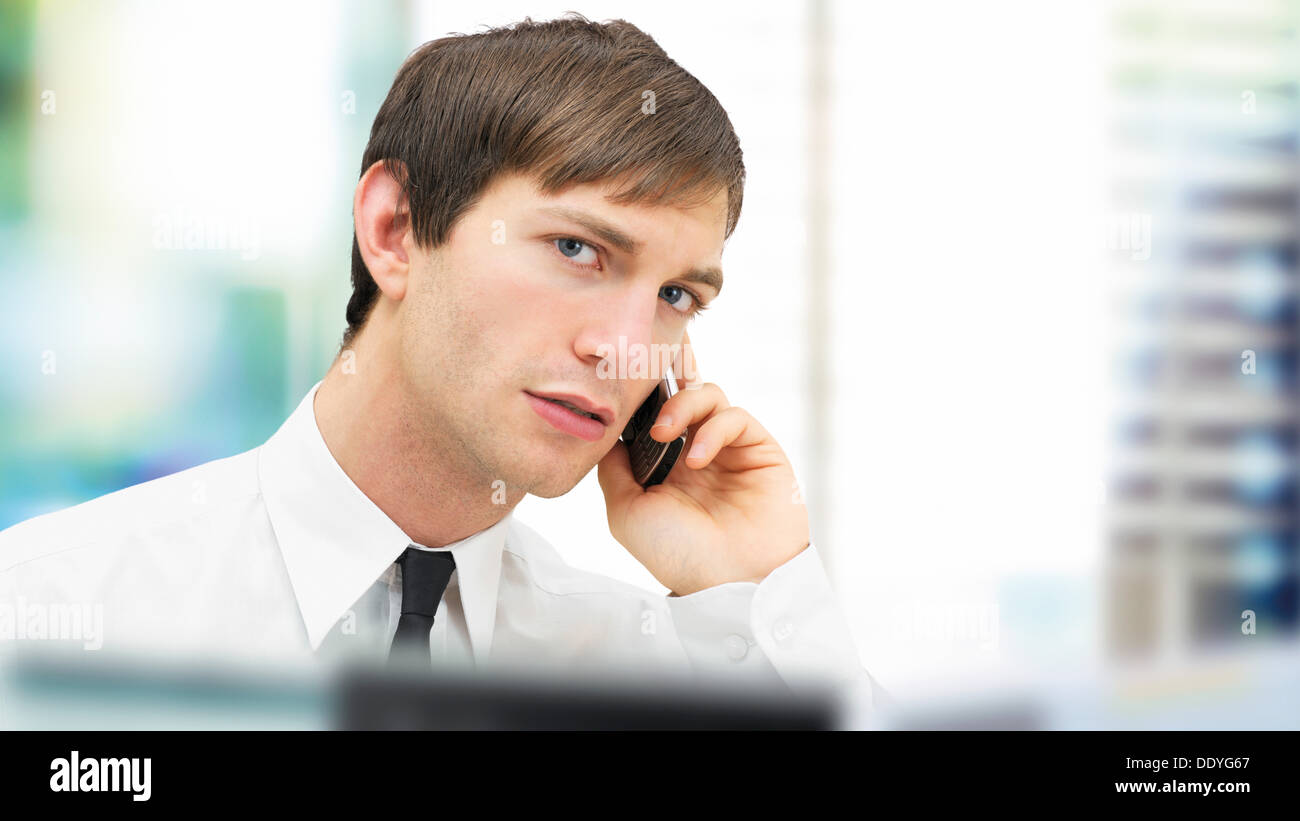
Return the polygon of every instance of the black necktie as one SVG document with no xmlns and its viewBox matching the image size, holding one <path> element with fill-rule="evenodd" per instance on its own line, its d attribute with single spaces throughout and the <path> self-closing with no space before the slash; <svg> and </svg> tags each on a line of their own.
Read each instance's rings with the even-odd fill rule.
<svg viewBox="0 0 1300 821">
<path fill-rule="evenodd" d="M 390 649 L 389 659 L 392 663 L 400 658 L 404 662 L 421 661 L 427 667 L 431 660 L 429 642 L 435 615 L 440 601 L 455 567 L 455 561 L 450 551 L 431 551 L 410 546 L 396 561 L 402 570 L 402 592 L 400 618 Z"/>
</svg>

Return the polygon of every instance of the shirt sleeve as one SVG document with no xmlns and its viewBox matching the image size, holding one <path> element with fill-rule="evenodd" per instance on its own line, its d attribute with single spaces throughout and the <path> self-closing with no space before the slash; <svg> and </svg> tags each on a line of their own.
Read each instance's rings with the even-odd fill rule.
<svg viewBox="0 0 1300 821">
<path fill-rule="evenodd" d="M 862 665 L 854 639 L 815 545 L 811 544 L 760 582 L 729 582 L 680 597 L 666 597 L 677 634 L 695 670 L 705 674 L 754 676 L 780 681 L 793 691 L 806 686 L 834 689 L 840 696 L 844 712 L 856 723 L 870 716 L 880 689 Z"/>
</svg>

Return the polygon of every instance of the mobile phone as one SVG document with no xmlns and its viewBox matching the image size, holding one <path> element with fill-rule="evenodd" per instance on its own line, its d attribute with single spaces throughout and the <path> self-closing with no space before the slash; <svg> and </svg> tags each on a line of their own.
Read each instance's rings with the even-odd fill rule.
<svg viewBox="0 0 1300 821">
<path fill-rule="evenodd" d="M 665 376 L 632 416 L 621 435 L 628 448 L 630 464 L 634 478 L 644 488 L 661 483 L 667 476 L 684 448 L 686 440 L 685 434 L 668 442 L 660 442 L 650 437 L 650 431 L 664 403 L 677 392 L 671 368 L 666 368 Z"/>
</svg>

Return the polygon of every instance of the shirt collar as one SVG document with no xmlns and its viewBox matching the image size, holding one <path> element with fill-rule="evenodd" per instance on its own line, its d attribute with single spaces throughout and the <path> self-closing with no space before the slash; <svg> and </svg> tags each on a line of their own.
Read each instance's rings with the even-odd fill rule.
<svg viewBox="0 0 1300 821">
<path fill-rule="evenodd" d="M 353 483 L 333 457 L 323 439 L 314 415 L 314 399 L 321 382 L 316 383 L 280 428 L 259 450 L 258 467 L 262 496 L 314 651 L 333 626 L 413 541 Z M 475 659 L 480 662 L 487 658 L 493 637 L 502 557 L 510 513 L 495 524 L 445 548 L 453 553 L 463 609 Z"/>
</svg>

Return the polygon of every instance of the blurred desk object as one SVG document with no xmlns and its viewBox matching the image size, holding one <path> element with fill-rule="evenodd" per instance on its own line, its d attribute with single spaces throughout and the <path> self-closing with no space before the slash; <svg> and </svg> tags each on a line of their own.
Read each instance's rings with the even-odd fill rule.
<svg viewBox="0 0 1300 821">
<path fill-rule="evenodd" d="M 783 688 L 723 685 L 662 678 L 639 679 L 626 675 L 576 679 L 520 670 L 506 675 L 398 675 L 359 667 L 345 674 L 340 681 L 339 715 L 342 729 L 565 730 L 827 730 L 838 728 L 838 709 L 831 693 L 794 695 Z"/>
</svg>

